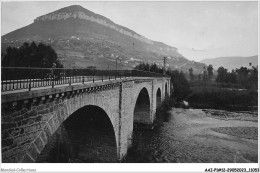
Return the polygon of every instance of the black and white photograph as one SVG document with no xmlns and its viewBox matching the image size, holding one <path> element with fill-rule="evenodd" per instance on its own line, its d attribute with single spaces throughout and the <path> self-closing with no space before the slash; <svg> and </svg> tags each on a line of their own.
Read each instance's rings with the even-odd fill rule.
<svg viewBox="0 0 260 173">
<path fill-rule="evenodd" d="M 13 1 L 3 0 L 1 6 L 1 172 L 67 172 L 114 171 L 127 172 L 132 171 L 163 172 L 259 172 L 258 129 L 258 64 L 259 42 L 259 1 L 85 1 Z"/>
</svg>

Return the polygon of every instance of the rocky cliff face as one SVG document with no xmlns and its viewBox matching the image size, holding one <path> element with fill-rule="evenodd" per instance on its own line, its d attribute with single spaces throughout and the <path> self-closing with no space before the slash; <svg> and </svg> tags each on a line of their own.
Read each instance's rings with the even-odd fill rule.
<svg viewBox="0 0 260 173">
<path fill-rule="evenodd" d="M 81 11 L 74 11 L 76 12 L 64 13 L 65 12 L 57 13 L 53 13 L 42 16 L 39 17 L 34 20 L 34 22 L 45 21 L 59 20 L 76 19 L 80 19 L 89 21 L 94 22 L 119 32 L 122 34 L 132 37 L 140 41 L 150 44 L 154 44 L 153 41 L 150 40 L 144 37 L 139 35 L 125 30 L 105 20 L 91 16 L 87 15 L 85 12 Z"/>
</svg>

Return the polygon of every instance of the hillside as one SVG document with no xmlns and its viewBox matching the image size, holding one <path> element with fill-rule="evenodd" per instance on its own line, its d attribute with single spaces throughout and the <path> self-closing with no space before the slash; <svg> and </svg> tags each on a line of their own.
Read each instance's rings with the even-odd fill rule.
<svg viewBox="0 0 260 173">
<path fill-rule="evenodd" d="M 221 57 L 210 59 L 206 59 L 201 61 L 201 63 L 204 63 L 208 65 L 211 64 L 213 65 L 214 69 L 216 69 L 221 66 L 230 70 L 242 67 L 242 66 L 245 67 L 249 68 L 249 63 L 252 63 L 252 66 L 257 66 L 258 64 L 258 55 L 254 55 L 256 56 L 244 57 Z"/>
<path fill-rule="evenodd" d="M 125 27 L 116 24 L 105 17 L 94 13 L 78 5 L 73 5 L 36 18 L 33 23 L 2 36 L 2 50 L 5 50 L 7 46 L 19 46 L 23 43 L 32 41 L 41 42 L 51 45 L 56 51 L 62 63 L 67 67 L 80 67 L 95 66 L 98 68 L 109 69 L 114 69 L 116 60 L 119 56 L 119 67 L 122 69 L 130 69 L 132 68 L 141 62 L 156 63 L 162 67 L 163 56 L 171 57 L 168 60 L 169 67 L 175 69 L 188 70 L 186 65 L 194 67 L 194 69 L 200 69 L 203 65 L 197 62 L 197 64 L 186 59 L 179 53 L 177 48 L 165 44 L 160 42 L 150 40 Z"/>
</svg>

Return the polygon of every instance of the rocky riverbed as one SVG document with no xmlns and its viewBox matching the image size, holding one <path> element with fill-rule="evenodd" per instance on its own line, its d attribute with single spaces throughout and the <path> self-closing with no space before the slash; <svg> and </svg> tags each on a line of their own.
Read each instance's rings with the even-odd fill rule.
<svg viewBox="0 0 260 173">
<path fill-rule="evenodd" d="M 233 162 L 244 163 L 257 162 L 258 156 L 258 129 L 257 112 L 232 112 L 217 110 L 188 109 L 174 108 L 169 113 L 168 117 L 163 123 L 152 130 L 135 130 L 133 150 L 131 149 L 127 158 L 127 162 L 155 162 L 160 163 L 165 162 L 176 163 L 174 162 L 189 163 L 235 163 Z"/>
<path fill-rule="evenodd" d="M 258 112 L 256 111 L 227 111 L 223 110 L 207 109 L 203 109 L 202 111 L 206 113 L 207 116 L 214 118 L 222 119 L 227 120 L 234 120 L 249 121 L 258 122 Z"/>
</svg>

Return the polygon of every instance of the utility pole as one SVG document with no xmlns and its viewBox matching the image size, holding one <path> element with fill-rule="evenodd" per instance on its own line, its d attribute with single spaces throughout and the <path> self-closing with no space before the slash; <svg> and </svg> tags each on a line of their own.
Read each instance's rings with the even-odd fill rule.
<svg viewBox="0 0 260 173">
<path fill-rule="evenodd" d="M 166 65 L 167 57 L 163 57 L 163 64 L 164 62 L 163 71 L 163 75 L 166 75 Z"/>
</svg>

